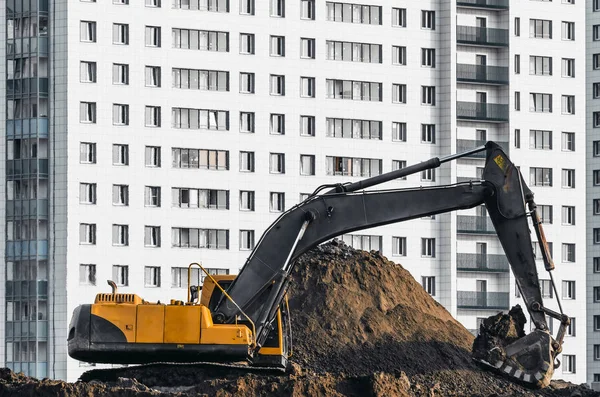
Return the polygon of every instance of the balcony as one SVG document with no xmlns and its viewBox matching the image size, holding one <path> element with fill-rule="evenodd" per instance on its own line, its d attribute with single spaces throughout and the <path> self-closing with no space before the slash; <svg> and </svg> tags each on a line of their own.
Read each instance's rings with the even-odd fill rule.
<svg viewBox="0 0 600 397">
<path fill-rule="evenodd" d="M 463 309 L 488 309 L 505 310 L 509 309 L 509 292 L 486 292 L 464 291 L 457 291 L 457 307 Z"/>
<path fill-rule="evenodd" d="M 504 47 L 508 47 L 509 39 L 509 33 L 507 29 L 486 28 L 471 26 L 463 26 L 459 25 L 457 28 L 457 44 L 480 46 Z"/>
<path fill-rule="evenodd" d="M 27 300 L 32 298 L 43 299 L 47 299 L 48 293 L 48 281 L 42 280 L 29 280 L 31 281 L 24 280 L 22 281 L 6 281 L 6 297 L 8 301 L 23 300 Z"/>
<path fill-rule="evenodd" d="M 457 232 L 467 234 L 497 234 L 490 218 L 486 216 L 480 216 L 458 215 L 457 218 Z"/>
<path fill-rule="evenodd" d="M 21 159 L 17 160 L 7 160 L 6 165 L 6 174 L 8 179 L 12 179 L 24 177 L 36 177 L 34 176 L 44 177 L 48 177 L 48 159 Z"/>
<path fill-rule="evenodd" d="M 474 102 L 459 102 L 457 104 L 457 119 L 460 120 L 472 121 L 497 122 L 501 123 L 504 122 L 508 122 L 509 116 L 509 108 L 508 104 L 498 104 Z"/>
<path fill-rule="evenodd" d="M 33 257 L 46 258 L 48 255 L 48 240 L 33 240 L 29 241 L 6 241 L 6 256 L 8 260 L 25 258 L 29 257 Z"/>
<path fill-rule="evenodd" d="M 457 139 L 457 153 L 464 152 L 486 144 L 486 141 L 480 140 L 473 140 Z M 486 150 L 481 152 L 474 153 L 464 157 L 466 158 L 471 158 L 486 159 Z M 509 143 L 505 141 L 493 141 L 500 145 L 507 155 L 509 152 Z M 465 177 L 468 179 L 466 180 L 475 179 L 479 180 L 481 178 L 473 177 Z"/>
<path fill-rule="evenodd" d="M 38 137 L 43 138 L 47 138 L 48 136 L 49 125 L 48 118 L 43 116 L 39 118 L 28 119 L 8 120 L 6 122 L 6 133 L 8 138 L 26 138 L 30 137 L 33 138 Z"/>
<path fill-rule="evenodd" d="M 509 0 L 457 0 L 457 7 L 472 8 L 480 8 L 498 10 L 507 10 L 509 7 Z"/>
<path fill-rule="evenodd" d="M 457 81 L 464 83 L 490 84 L 493 85 L 506 85 L 509 81 L 509 76 L 508 67 L 500 66 L 491 66 L 468 64 L 457 64 Z"/>
<path fill-rule="evenodd" d="M 509 263 L 507 259 L 504 255 L 482 254 L 457 253 L 457 270 L 460 271 L 493 272 L 498 273 L 507 273 L 509 270 Z"/>
<path fill-rule="evenodd" d="M 48 199 L 32 199 L 30 200 L 10 200 L 6 201 L 6 216 L 9 218 L 20 217 L 28 218 L 26 217 L 47 219 L 48 215 Z"/>
</svg>

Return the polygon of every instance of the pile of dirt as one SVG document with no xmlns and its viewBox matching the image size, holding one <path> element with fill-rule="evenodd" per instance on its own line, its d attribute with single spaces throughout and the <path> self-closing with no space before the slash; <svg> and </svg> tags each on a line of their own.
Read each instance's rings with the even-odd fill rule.
<svg viewBox="0 0 600 397">
<path fill-rule="evenodd" d="M 469 356 L 474 337 L 440 305 L 425 292 L 406 270 L 375 252 L 357 251 L 336 240 L 311 250 L 299 259 L 292 277 L 290 297 L 294 336 L 293 371 L 287 374 L 270 373 L 221 365 L 200 364 L 167 366 L 159 365 L 90 371 L 82 376 L 82 381 L 72 384 L 48 380 L 38 381 L 6 370 L 0 373 L 0 396 L 21 396 L 30 395 L 71 397 L 78 396 L 176 396 L 180 397 L 206 395 L 215 396 L 382 396 L 544 396 L 585 397 L 599 395 L 584 387 L 556 381 L 544 390 L 530 390 L 477 367 Z"/>
</svg>

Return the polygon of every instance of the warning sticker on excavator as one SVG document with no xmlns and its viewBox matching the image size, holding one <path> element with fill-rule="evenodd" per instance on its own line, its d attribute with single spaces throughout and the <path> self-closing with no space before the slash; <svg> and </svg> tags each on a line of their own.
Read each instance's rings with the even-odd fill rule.
<svg viewBox="0 0 600 397">
<path fill-rule="evenodd" d="M 500 169 L 505 172 L 506 170 L 507 165 L 506 160 L 501 156 L 503 155 L 498 155 L 494 158 L 494 162 L 498 165 Z"/>
</svg>

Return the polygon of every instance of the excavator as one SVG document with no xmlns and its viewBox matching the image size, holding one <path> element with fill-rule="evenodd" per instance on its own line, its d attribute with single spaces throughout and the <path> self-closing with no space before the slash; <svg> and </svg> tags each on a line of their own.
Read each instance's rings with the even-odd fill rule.
<svg viewBox="0 0 600 397">
<path fill-rule="evenodd" d="M 497 143 L 488 143 L 464 152 L 430 160 L 352 183 L 319 186 L 307 199 L 285 212 L 267 228 L 237 275 L 212 276 L 198 263 L 190 264 L 200 268 L 206 275 L 203 286 L 188 285 L 187 300 L 172 300 L 168 303 L 147 302 L 135 294 L 117 292 L 115 284 L 109 280 L 113 293 L 98 293 L 93 304 L 82 304 L 75 308 L 68 332 L 68 353 L 73 359 L 96 363 L 127 364 L 146 364 L 156 362 L 188 363 L 204 361 L 231 363 L 245 361 L 251 366 L 286 369 L 292 350 L 291 322 L 286 293 L 295 262 L 303 253 L 319 244 L 345 233 L 476 206 L 484 204 L 494 226 L 535 329 L 525 336 L 506 346 L 502 354 L 490 354 L 494 359 L 476 358 L 481 364 L 504 374 L 517 382 L 540 388 L 549 385 L 555 368 L 561 363 L 557 360 L 570 319 L 561 310 L 557 312 L 544 306 L 542 298 L 529 224 L 534 228 L 546 270 L 550 273 L 554 266 L 533 197 L 520 172 Z M 445 162 L 486 151 L 486 163 L 481 179 L 449 185 L 379 190 L 366 190 L 382 183 L 437 167 Z M 555 339 L 550 333 L 546 316 L 558 319 L 561 323 Z"/>
</svg>

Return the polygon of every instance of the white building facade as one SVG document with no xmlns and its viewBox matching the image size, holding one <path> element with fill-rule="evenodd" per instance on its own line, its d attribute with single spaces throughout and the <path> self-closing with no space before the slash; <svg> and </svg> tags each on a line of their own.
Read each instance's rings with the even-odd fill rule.
<svg viewBox="0 0 600 397">
<path fill-rule="evenodd" d="M 199 261 L 216 273 L 237 273 L 266 226 L 320 185 L 354 181 L 439 156 L 463 151 L 492 140 L 502 143 L 536 195 L 557 265 L 555 277 L 565 312 L 575 319 L 564 344 L 563 363 L 556 376 L 574 382 L 592 382 L 600 372 L 593 347 L 600 344 L 594 314 L 593 232 L 593 174 L 585 164 L 593 164 L 594 97 L 592 92 L 595 8 L 586 2 L 482 0 L 449 1 L 363 0 L 360 4 L 309 0 L 9 0 L 0 9 L 0 52 L 3 57 L 0 101 L 7 111 L 0 115 L 6 138 L 0 141 L 2 192 L 7 199 L 0 202 L 0 251 L 5 255 L 6 271 L 0 272 L 0 351 L 2 364 L 37 377 L 75 379 L 87 368 L 66 356 L 67 325 L 73 309 L 108 288 L 104 280 L 115 279 L 121 291 L 137 293 L 147 300 L 183 299 L 187 282 L 186 264 Z M 469 329 L 477 329 L 479 320 L 518 303 L 514 279 L 484 209 L 478 208 L 373 229 L 342 237 L 357 248 L 381 250 L 385 256 L 404 265 L 426 289 Z M 426 173 L 387 183 L 386 188 L 450 184 L 480 177 L 484 160 L 474 155 Z M 538 270 L 547 303 L 553 295 L 541 262 Z"/>
</svg>

